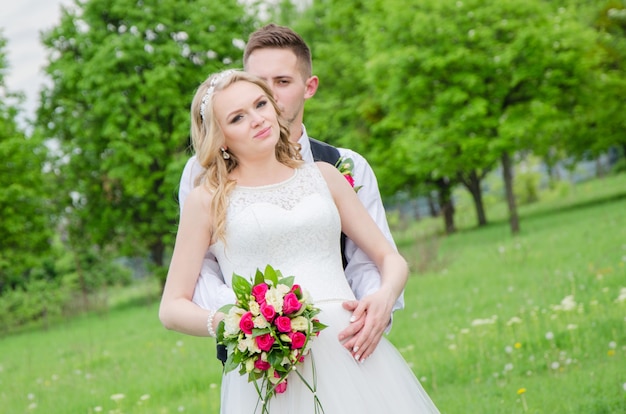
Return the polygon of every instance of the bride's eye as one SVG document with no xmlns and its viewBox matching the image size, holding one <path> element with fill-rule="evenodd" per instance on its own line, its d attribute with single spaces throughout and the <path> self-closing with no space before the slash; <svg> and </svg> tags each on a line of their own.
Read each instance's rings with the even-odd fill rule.
<svg viewBox="0 0 626 414">
<path fill-rule="evenodd" d="M 264 99 L 264 100 L 259 101 L 257 104 L 257 108 L 261 108 L 267 105 L 268 101 Z"/>
<path fill-rule="evenodd" d="M 235 123 L 239 121 L 243 118 L 243 115 L 239 114 L 234 116 L 233 116 L 230 121 L 231 124 Z"/>
</svg>

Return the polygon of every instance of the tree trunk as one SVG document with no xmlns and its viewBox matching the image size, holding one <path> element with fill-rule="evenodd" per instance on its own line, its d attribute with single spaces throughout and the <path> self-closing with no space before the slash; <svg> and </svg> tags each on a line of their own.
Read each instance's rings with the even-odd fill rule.
<svg viewBox="0 0 626 414">
<path fill-rule="evenodd" d="M 512 234 L 516 235 L 520 232 L 519 220 L 513 186 L 513 168 L 511 158 L 508 152 L 505 151 L 502 155 L 501 159 L 503 172 L 503 177 L 505 188 L 505 194 L 509 212 L 509 221 Z"/>
<path fill-rule="evenodd" d="M 151 245 L 150 249 L 151 259 L 153 263 L 159 267 L 163 266 L 164 259 L 164 255 L 165 247 L 163 242 L 159 238 L 159 240 Z"/>
<path fill-rule="evenodd" d="M 443 212 L 444 225 L 446 234 L 451 234 L 456 232 L 454 221 L 454 207 L 452 199 L 452 187 L 449 179 L 445 178 L 437 180 L 436 184 L 438 188 L 439 203 L 442 214 Z"/>
<path fill-rule="evenodd" d="M 473 199 L 479 227 L 484 227 L 487 223 L 486 215 L 483 201 L 482 197 L 481 184 L 481 180 L 476 172 L 476 170 L 472 170 L 467 180 L 461 180 L 470 193 Z"/>
<path fill-rule="evenodd" d="M 435 203 L 435 200 L 433 196 L 432 192 L 428 192 L 427 199 L 430 213 L 431 217 L 436 217 L 438 216 L 440 212 L 437 207 Z"/>
</svg>

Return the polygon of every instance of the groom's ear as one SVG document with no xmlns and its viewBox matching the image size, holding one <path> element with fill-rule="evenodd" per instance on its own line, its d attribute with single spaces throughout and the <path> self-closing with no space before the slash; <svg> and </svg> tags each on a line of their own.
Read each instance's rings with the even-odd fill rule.
<svg viewBox="0 0 626 414">
<path fill-rule="evenodd" d="M 313 75 L 306 80 L 305 85 L 305 94 L 303 98 L 308 99 L 314 96 L 317 90 L 319 83 L 319 79 L 317 76 Z"/>
</svg>

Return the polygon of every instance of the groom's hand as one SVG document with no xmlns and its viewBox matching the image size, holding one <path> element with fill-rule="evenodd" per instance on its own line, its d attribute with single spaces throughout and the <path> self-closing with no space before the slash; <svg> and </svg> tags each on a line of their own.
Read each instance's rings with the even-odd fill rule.
<svg viewBox="0 0 626 414">
<path fill-rule="evenodd" d="M 358 361 L 363 361 L 373 353 L 381 339 L 384 332 L 390 321 L 394 299 L 387 294 L 384 290 L 380 290 L 375 293 L 365 297 L 360 301 L 347 301 L 342 304 L 345 309 L 353 312 L 350 325 L 339 334 L 339 339 L 347 350 L 351 352 L 354 358 Z"/>
</svg>

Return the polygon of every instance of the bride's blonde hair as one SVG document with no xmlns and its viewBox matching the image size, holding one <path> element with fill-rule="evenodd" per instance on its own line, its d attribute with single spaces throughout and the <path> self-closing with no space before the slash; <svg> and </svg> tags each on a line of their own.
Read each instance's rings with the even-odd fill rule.
<svg viewBox="0 0 626 414">
<path fill-rule="evenodd" d="M 237 183 L 228 176 L 239 164 L 236 154 L 229 153 L 230 158 L 225 159 L 222 150 L 225 146 L 225 139 L 221 128 L 214 115 L 214 101 L 216 94 L 237 82 L 243 81 L 252 83 L 260 87 L 268 98 L 276 112 L 280 129 L 279 139 L 275 149 L 277 161 L 296 169 L 302 162 L 299 150 L 300 146 L 289 141 L 289 133 L 286 121 L 280 115 L 280 111 L 273 97 L 273 93 L 262 79 L 242 71 L 227 70 L 212 75 L 199 86 L 192 101 L 191 110 L 191 135 L 192 143 L 198 162 L 205 170 L 196 178 L 195 185 L 204 185 L 212 195 L 211 210 L 213 220 L 212 243 L 218 239 L 224 240 L 226 216 L 229 195 Z"/>
</svg>

